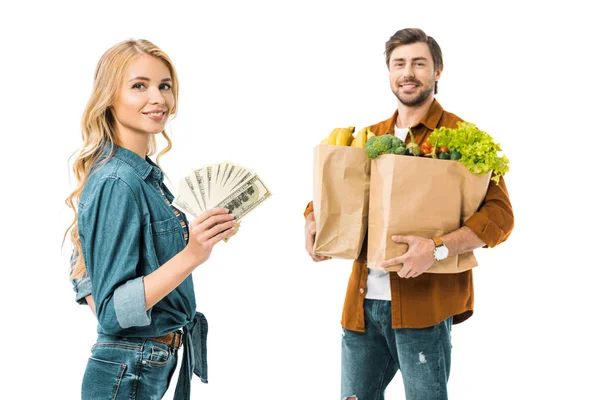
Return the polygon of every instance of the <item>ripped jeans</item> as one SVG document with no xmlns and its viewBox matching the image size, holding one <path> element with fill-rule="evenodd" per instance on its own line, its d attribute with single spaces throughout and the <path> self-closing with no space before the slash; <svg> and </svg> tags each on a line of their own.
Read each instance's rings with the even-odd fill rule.
<svg viewBox="0 0 600 400">
<path fill-rule="evenodd" d="M 354 397 L 358 400 L 383 400 L 386 388 L 399 369 L 401 372 L 407 400 L 448 400 L 447 383 L 449 377 L 451 360 L 451 337 L 452 316 L 433 327 L 418 329 L 407 328 L 391 329 L 391 301 L 364 299 L 365 321 L 365 333 L 357 332 L 344 329 L 342 341 L 342 378 L 341 389 L 342 399 Z"/>
</svg>

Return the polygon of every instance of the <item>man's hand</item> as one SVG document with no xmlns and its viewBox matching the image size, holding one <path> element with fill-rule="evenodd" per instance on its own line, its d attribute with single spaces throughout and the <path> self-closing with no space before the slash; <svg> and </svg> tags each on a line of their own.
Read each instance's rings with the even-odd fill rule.
<svg viewBox="0 0 600 400">
<path fill-rule="evenodd" d="M 310 255 L 314 262 L 317 262 L 331 259 L 331 257 L 321 256 L 314 254 L 313 250 L 316 232 L 316 223 L 314 217 L 314 213 L 312 212 L 307 215 L 305 222 L 305 247 L 308 254 Z"/>
<path fill-rule="evenodd" d="M 432 266 L 435 261 L 433 255 L 435 244 L 430 238 L 426 238 L 415 236 L 404 236 L 396 235 L 391 238 L 397 243 L 404 243 L 408 245 L 408 249 L 406 253 L 400 256 L 384 261 L 380 266 L 385 269 L 393 265 L 402 264 L 404 265 L 397 273 L 402 278 L 413 278 L 419 276 Z"/>
</svg>

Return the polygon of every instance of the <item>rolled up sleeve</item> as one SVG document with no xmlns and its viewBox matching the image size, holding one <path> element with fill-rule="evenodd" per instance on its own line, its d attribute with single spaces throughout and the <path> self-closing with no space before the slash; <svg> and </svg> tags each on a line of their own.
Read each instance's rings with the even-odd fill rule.
<svg viewBox="0 0 600 400">
<path fill-rule="evenodd" d="M 76 295 L 75 301 L 81 305 L 87 305 L 86 297 L 91 294 L 92 289 L 90 277 L 86 275 L 80 279 L 77 279 L 72 281 Z"/>
<path fill-rule="evenodd" d="M 116 289 L 114 295 L 114 304 L 117 320 L 120 326 L 124 328 L 135 326 L 145 326 L 150 324 L 150 314 L 144 310 L 146 305 L 144 288 L 143 277 L 139 277 L 127 282 Z"/>
<path fill-rule="evenodd" d="M 514 220 L 513 211 L 504 179 L 500 178 L 498 185 L 491 180 L 488 189 L 480 209 L 463 224 L 469 228 L 487 245 L 484 247 L 494 247 L 503 242 L 508 238 L 514 227 Z"/>
<path fill-rule="evenodd" d="M 129 185 L 118 178 L 108 177 L 98 184 L 97 188 L 79 214 L 79 230 L 86 267 L 91 281 L 91 288 L 94 298 L 98 323 L 105 333 L 116 334 L 124 329 L 135 326 L 148 326 L 151 321 L 151 310 L 146 310 L 143 276 L 138 276 L 137 271 L 142 243 L 143 220 L 139 205 Z"/>
<path fill-rule="evenodd" d="M 83 276 L 78 278 L 72 279 L 71 282 L 73 286 L 73 290 L 76 292 L 75 300 L 78 304 L 83 305 L 87 305 L 86 297 L 91 294 L 91 282 L 86 270 Z M 72 274 L 79 257 L 79 253 L 74 250 L 70 258 L 70 264 L 69 275 Z"/>
</svg>

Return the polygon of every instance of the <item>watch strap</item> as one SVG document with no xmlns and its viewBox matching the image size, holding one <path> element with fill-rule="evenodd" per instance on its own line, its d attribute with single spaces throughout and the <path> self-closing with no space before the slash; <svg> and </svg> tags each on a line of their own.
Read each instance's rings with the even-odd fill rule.
<svg viewBox="0 0 600 400">
<path fill-rule="evenodd" d="M 431 239 L 434 241 L 436 248 L 442 246 L 444 244 L 440 237 L 435 237 Z"/>
</svg>

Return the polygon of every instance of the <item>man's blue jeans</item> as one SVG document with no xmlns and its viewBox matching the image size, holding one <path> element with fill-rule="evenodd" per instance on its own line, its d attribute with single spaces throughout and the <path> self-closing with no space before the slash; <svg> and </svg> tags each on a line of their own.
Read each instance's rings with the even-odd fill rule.
<svg viewBox="0 0 600 400">
<path fill-rule="evenodd" d="M 391 329 L 391 301 L 364 299 L 365 321 L 365 333 L 344 330 L 342 341 L 342 399 L 353 396 L 360 400 L 384 400 L 384 391 L 398 370 L 401 371 L 407 400 L 447 400 L 447 382 L 449 377 L 451 360 L 451 337 L 452 316 L 433 327 L 418 329 L 407 328 Z"/>
</svg>

